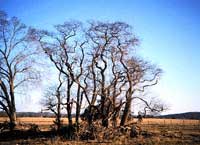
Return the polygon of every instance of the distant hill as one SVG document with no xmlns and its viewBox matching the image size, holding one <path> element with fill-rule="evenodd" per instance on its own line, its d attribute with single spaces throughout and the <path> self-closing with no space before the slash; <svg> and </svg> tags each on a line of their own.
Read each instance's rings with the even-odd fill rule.
<svg viewBox="0 0 200 145">
<path fill-rule="evenodd" d="M 155 118 L 160 118 L 175 119 L 193 119 L 200 120 L 200 112 L 187 112 L 185 113 L 171 114 L 158 116 Z"/>
<path fill-rule="evenodd" d="M 17 112 L 17 116 L 20 117 L 42 117 L 40 116 L 47 117 L 54 117 L 54 114 L 53 114 L 49 112 L 42 112 L 44 113 L 38 112 Z"/>
<path fill-rule="evenodd" d="M 41 117 L 39 116 L 48 117 L 52 117 L 55 115 L 49 112 L 43 112 L 41 115 L 41 112 L 17 112 L 17 117 Z M 0 117 L 7 117 L 6 113 L 2 111 L 0 111 Z"/>
<path fill-rule="evenodd" d="M 41 112 L 43 113 L 39 112 L 17 112 L 17 117 L 42 117 L 40 116 L 47 117 L 55 117 L 55 115 L 53 113 L 49 112 Z M 7 117 L 6 113 L 2 111 L 0 111 L 0 117 Z M 66 114 L 62 114 L 62 116 L 66 116 Z"/>
</svg>

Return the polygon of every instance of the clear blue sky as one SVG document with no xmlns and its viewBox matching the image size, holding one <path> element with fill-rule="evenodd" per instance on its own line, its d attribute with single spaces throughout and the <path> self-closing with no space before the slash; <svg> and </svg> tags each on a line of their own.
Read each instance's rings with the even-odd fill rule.
<svg viewBox="0 0 200 145">
<path fill-rule="evenodd" d="M 76 19 L 84 22 L 88 20 L 117 21 L 123 21 L 128 23 L 134 27 L 134 31 L 141 40 L 141 44 L 139 52 L 143 57 L 159 65 L 164 71 L 164 72 L 161 82 L 154 88 L 155 94 L 170 104 L 171 108 L 167 113 L 174 113 L 192 111 L 200 111 L 200 84 L 200 42 L 199 38 L 200 32 L 200 0 L 119 0 L 0 0 L 0 8 L 8 13 L 9 16 L 16 16 L 22 20 L 25 24 L 41 28 L 51 28 L 52 24 L 58 24 L 70 19 Z M 33 97 L 31 100 L 33 105 L 37 105 L 38 99 Z M 29 105 L 28 110 L 31 111 L 31 105 Z"/>
</svg>

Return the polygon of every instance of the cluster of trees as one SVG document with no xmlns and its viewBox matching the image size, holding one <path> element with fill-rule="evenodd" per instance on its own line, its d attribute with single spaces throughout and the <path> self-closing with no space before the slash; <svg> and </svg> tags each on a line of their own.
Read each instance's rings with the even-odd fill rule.
<svg viewBox="0 0 200 145">
<path fill-rule="evenodd" d="M 56 83 L 46 91 L 43 103 L 47 110 L 51 110 L 56 115 L 56 123 L 59 129 L 61 125 L 61 110 L 66 109 L 69 126 L 73 125 L 72 118 L 72 114 L 75 113 L 75 122 L 79 125 L 80 118 L 85 119 L 90 126 L 95 119 L 101 120 L 102 126 L 107 127 L 111 122 L 114 127 L 117 126 L 117 118 L 120 118 L 120 125 L 122 126 L 126 124 L 128 116 L 133 108 L 133 101 L 138 100 L 144 103 L 144 112 L 148 111 L 159 112 L 165 109 L 162 103 L 156 102 L 149 102 L 143 96 L 144 91 L 149 87 L 157 84 L 161 74 L 162 70 L 149 62 L 144 60 L 137 55 L 136 52 L 139 41 L 132 31 L 131 25 L 121 22 L 91 22 L 84 26 L 79 21 L 69 21 L 55 26 L 53 32 L 31 28 L 27 29 L 16 17 L 8 19 L 4 12 L 0 12 L 0 109 L 4 110 L 10 119 L 10 123 L 14 126 L 16 123 L 15 90 L 25 82 L 38 79 L 38 74 L 34 68 L 34 64 L 37 57 L 38 53 L 43 54 L 44 57 L 48 57 L 58 74 Z M 83 109 L 84 111 L 81 116 Z M 87 104 L 86 106 L 82 104 Z"/>
</svg>

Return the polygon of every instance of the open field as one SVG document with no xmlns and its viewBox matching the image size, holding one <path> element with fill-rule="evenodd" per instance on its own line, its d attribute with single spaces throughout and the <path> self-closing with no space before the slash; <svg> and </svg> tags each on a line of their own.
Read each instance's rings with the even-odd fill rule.
<svg viewBox="0 0 200 145">
<path fill-rule="evenodd" d="M 17 117 L 17 122 L 20 123 L 33 123 L 39 125 L 50 125 L 54 123 L 52 122 L 56 119 L 54 118 L 39 117 L 19 117 L 18 119 Z M 0 122 L 8 121 L 8 118 L 6 117 L 0 117 Z M 64 118 L 62 119 L 64 124 L 67 124 L 67 118 Z"/>
<path fill-rule="evenodd" d="M 199 125 L 200 127 L 200 120 L 196 120 L 182 119 L 165 119 L 149 118 L 144 118 L 142 124 L 155 124 L 172 125 L 193 125 L 197 126 Z M 21 117 L 17 118 L 17 121 L 21 123 L 31 123 L 39 125 L 50 125 L 54 123 L 52 122 L 56 119 L 54 118 L 42 117 Z M 0 117 L 0 123 L 6 121 L 8 121 L 8 118 L 6 117 Z M 67 118 L 62 118 L 64 124 L 67 124 Z M 133 119 L 133 121 L 135 121 L 138 119 Z"/>
<path fill-rule="evenodd" d="M 90 145 L 97 144 L 130 144 L 128 145 L 134 144 L 138 145 L 139 144 L 157 144 L 161 144 L 165 145 L 169 144 L 178 145 L 176 144 L 190 145 L 194 144 L 196 145 L 200 145 L 200 121 L 198 120 L 192 120 L 170 119 L 158 119 L 151 118 L 147 119 L 143 119 L 141 126 L 142 133 L 136 138 L 130 138 L 129 134 L 123 135 L 119 137 L 115 137 L 111 140 L 105 140 L 100 142 L 95 140 L 96 141 L 71 141 L 58 137 L 46 134 L 41 135 L 37 135 L 40 137 L 29 137 L 25 139 L 24 138 L 22 139 L 4 140 L 0 138 L 0 144 L 51 144 L 49 145 L 58 144 L 64 145 L 69 144 L 92 144 Z M 41 130 L 42 131 L 48 130 L 53 123 L 54 118 L 32 117 L 21 117 L 23 118 L 18 118 L 18 122 L 24 124 L 22 123 L 29 124 L 37 124 Z M 6 118 L 0 118 L 0 122 L 6 121 L 8 119 Z M 67 119 L 62 119 L 64 120 L 64 124 L 67 124 Z M 130 122 L 136 121 L 136 119 L 132 121 Z"/>
</svg>

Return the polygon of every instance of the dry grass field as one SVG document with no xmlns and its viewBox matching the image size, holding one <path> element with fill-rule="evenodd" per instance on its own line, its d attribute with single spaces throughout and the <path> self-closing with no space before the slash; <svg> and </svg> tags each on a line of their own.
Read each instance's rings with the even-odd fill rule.
<svg viewBox="0 0 200 145">
<path fill-rule="evenodd" d="M 144 118 L 142 124 L 155 124 L 172 125 L 198 125 L 196 126 L 200 125 L 200 120 L 196 120 L 180 119 L 165 119 L 149 118 Z M 56 118 L 40 117 L 19 117 L 21 118 L 17 118 L 18 123 L 31 123 L 39 125 L 49 125 L 53 124 L 53 122 L 55 119 Z M 0 123 L 6 121 L 8 121 L 8 118 L 6 117 L 0 117 Z M 64 124 L 67 124 L 68 123 L 67 118 L 62 118 Z M 137 119 L 133 119 L 133 121 L 137 121 Z"/>
<path fill-rule="evenodd" d="M 158 119 L 150 118 L 148 119 L 143 119 L 143 122 L 141 123 L 142 135 L 140 135 L 136 138 L 132 138 L 131 139 L 129 135 L 125 135 L 118 137 L 116 137 L 112 140 L 105 140 L 102 142 L 86 140 L 88 141 L 71 141 L 63 139 L 59 137 L 47 137 L 35 138 L 19 139 L 3 141 L 0 140 L 0 144 L 45 144 L 49 145 L 58 144 L 64 145 L 69 144 L 69 145 L 74 144 L 92 144 L 90 145 L 97 144 L 127 144 L 132 145 L 136 144 L 137 145 L 150 144 L 155 145 L 153 144 L 161 145 L 159 144 L 168 145 L 172 145 L 170 144 L 177 145 L 181 144 L 186 145 L 191 145 L 193 144 L 200 145 L 200 120 L 196 120 L 162 119 Z M 21 117 L 23 118 L 18 118 L 18 123 L 29 124 L 37 124 L 41 130 L 48 130 L 53 123 L 54 118 L 32 117 Z M 8 119 L 6 118 L 0 118 L 0 122 L 6 121 Z M 63 118 L 64 124 L 67 124 L 67 120 Z M 137 120 L 135 120 L 130 121 L 133 122 Z"/>
<path fill-rule="evenodd" d="M 39 125 L 50 125 L 54 123 L 52 122 L 56 119 L 54 118 L 39 117 L 19 117 L 21 118 L 17 118 L 17 122 L 20 123 L 33 123 Z M 0 117 L 0 122 L 8 121 L 8 118 L 6 117 Z M 66 118 L 61 119 L 65 122 L 63 123 L 67 123 L 67 118 Z"/>
</svg>

